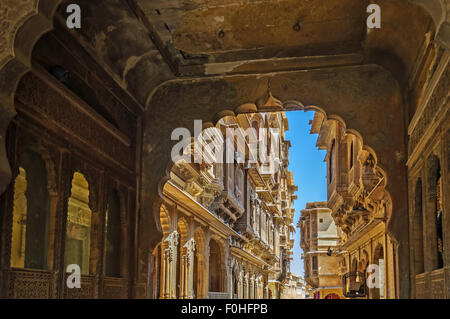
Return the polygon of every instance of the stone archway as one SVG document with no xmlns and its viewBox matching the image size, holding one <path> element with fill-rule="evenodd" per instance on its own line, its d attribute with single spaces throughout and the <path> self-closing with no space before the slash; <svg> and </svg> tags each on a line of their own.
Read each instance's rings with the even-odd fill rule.
<svg viewBox="0 0 450 319">
<path fill-rule="evenodd" d="M 430 15 L 434 22 L 437 32 L 436 38 L 438 42 L 444 46 L 448 49 L 450 49 L 450 4 L 448 0 L 409 0 L 409 2 L 422 6 Z"/>
<path fill-rule="evenodd" d="M 192 115 L 200 119 L 214 121 L 221 111 L 244 112 L 234 108 L 250 101 L 259 100 L 262 96 L 267 95 L 265 81 L 269 78 L 283 78 L 284 84 L 275 83 L 273 91 L 276 96 L 284 101 L 300 98 L 307 105 L 313 103 L 320 105 L 330 114 L 346 113 L 343 117 L 350 127 L 360 132 L 379 155 L 379 166 L 386 170 L 390 179 L 388 188 L 394 185 L 403 185 L 405 180 L 402 165 L 404 153 L 404 145 L 398 149 L 399 140 L 391 141 L 392 134 L 395 129 L 386 124 L 377 132 L 370 132 L 371 128 L 370 121 L 360 119 L 358 114 L 383 114 L 385 105 L 400 106 L 400 94 L 380 94 L 384 97 L 391 96 L 396 102 L 380 98 L 370 92 L 370 84 L 355 85 L 355 92 L 349 91 L 350 86 L 345 90 L 340 90 L 338 80 L 333 83 L 334 69 L 325 70 L 328 75 L 329 86 L 320 84 L 315 88 L 300 85 L 306 74 L 314 80 L 323 70 L 308 72 L 303 71 L 272 74 L 265 76 L 244 76 L 212 78 L 204 80 L 192 80 L 170 81 L 158 87 L 164 80 L 151 86 L 151 90 L 156 87 L 154 94 L 149 97 L 147 130 L 153 129 L 152 124 L 157 124 L 159 119 L 170 116 L 166 111 L 169 104 L 159 103 L 158 99 L 162 98 L 178 83 L 191 82 L 203 91 L 202 98 L 195 102 L 198 109 L 193 108 Z M 22 76 L 30 70 L 30 56 L 34 45 L 41 35 L 51 30 L 53 26 L 53 16 L 61 0 L 28 0 L 22 1 L 2 0 L 2 6 L 5 2 L 8 7 L 14 8 L 5 19 L 5 30 L 0 36 L 1 47 L 0 58 L 0 194 L 11 180 L 11 172 L 5 150 L 5 134 L 8 124 L 15 114 L 14 105 L 14 96 L 17 85 Z M 161 137 L 149 142 L 151 134 L 147 134 L 144 156 L 144 166 L 151 165 L 161 160 L 154 168 L 162 168 L 161 172 L 155 169 L 143 174 L 142 202 L 143 220 L 146 230 L 139 240 L 149 239 L 150 247 L 155 247 L 161 238 L 162 232 L 156 212 L 161 201 L 158 195 L 158 185 L 161 180 L 167 178 L 167 157 L 170 153 L 158 155 L 155 151 L 165 150 L 168 137 L 166 130 Z M 433 18 L 438 32 L 437 38 L 446 48 L 450 47 L 449 16 L 449 0 L 408 0 L 424 7 Z M 403 219 L 406 211 L 405 198 L 406 192 L 400 187 L 391 192 L 394 203 L 395 216 L 389 224 L 389 230 L 399 243 L 400 260 L 407 254 L 407 235 L 403 235 L 402 226 L 406 223 Z M 392 93 L 392 77 L 387 76 L 388 81 L 384 82 L 380 74 L 388 72 L 379 67 L 373 65 L 360 67 L 367 70 L 372 68 L 374 72 L 368 76 L 383 88 Z M 218 94 L 213 102 L 203 98 L 210 92 L 207 87 L 201 85 L 202 81 L 211 82 L 219 82 L 219 88 L 227 88 L 224 95 Z M 367 94 L 379 102 L 372 101 L 367 108 L 377 105 L 372 112 L 366 112 L 355 107 L 353 102 L 363 106 L 364 86 L 367 90 Z M 402 278 L 407 278 L 408 269 L 407 262 L 400 261 L 399 269 L 401 296 L 408 296 L 404 292 L 409 286 L 404 286 Z M 184 119 L 165 119 L 159 124 L 168 126 L 169 131 L 178 125 L 182 125 L 184 120 L 191 122 L 191 116 Z M 328 102 L 333 102 L 331 91 L 335 91 L 336 106 L 327 105 L 327 98 L 319 97 L 320 86 L 328 88 Z M 238 82 L 244 77 L 255 81 L 250 88 L 240 90 Z M 140 262 L 147 263 L 148 246 L 139 253 Z M 343 108 L 341 112 L 334 112 L 345 104 L 345 94 L 348 102 L 354 106 L 351 110 Z M 383 146 L 378 147 L 383 140 L 390 142 L 385 153 Z M 391 115 L 401 117 L 401 107 Z M 179 102 L 171 111 L 174 115 L 179 110 Z M 283 86 L 291 82 L 297 83 L 288 89 Z M 208 104 L 212 104 L 199 113 L 199 109 Z M 152 119 L 154 112 L 163 112 Z M 403 131 L 397 138 L 404 139 Z M 398 169 L 399 174 L 390 174 Z M 301 80 L 293 79 L 298 75 Z M 261 105 L 256 103 L 258 111 Z M 186 114 L 186 108 L 180 115 Z M 350 93 L 357 93 L 354 98 Z M 319 83 L 326 79 L 320 78 Z M 187 107 L 193 107 L 188 102 Z"/>
<path fill-rule="evenodd" d="M 15 115 L 14 98 L 17 86 L 24 74 L 30 70 L 31 66 L 31 54 L 35 44 L 41 36 L 53 28 L 53 17 L 58 6 L 62 0 L 51 0 L 41 1 L 37 0 L 15 1 L 2 0 L 0 8 L 5 6 L 13 9 L 3 10 L 0 14 L 0 20 L 2 24 L 2 32 L 0 35 L 0 193 L 3 193 L 11 178 L 11 170 L 6 156 L 5 143 L 5 139 L 6 131 L 11 120 Z"/>
<path fill-rule="evenodd" d="M 8 0 L 2 0 L 2 5 L 11 9 L 1 17 L 4 24 L 4 30 L 0 36 L 1 47 L 0 52 L 0 107 L 1 111 L 0 124 L 0 165 L 0 193 L 2 193 L 10 180 L 11 174 L 4 148 L 4 134 L 10 121 L 15 114 L 14 103 L 14 96 L 17 85 L 24 74 L 31 69 L 31 53 L 35 44 L 42 35 L 52 30 L 55 13 L 62 0 L 27 0 L 19 2 Z M 450 49 L 450 0 L 409 0 L 409 2 L 423 7 L 432 18 L 438 33 L 437 37 L 438 41 Z M 157 89 L 167 78 L 151 85 L 150 91 Z"/>
<path fill-rule="evenodd" d="M 286 72 L 256 76 L 248 75 L 220 77 L 198 80 L 184 80 L 170 81 L 157 89 L 149 101 L 149 111 L 146 117 L 146 129 L 143 148 L 142 207 L 145 212 L 153 211 L 155 203 L 158 208 L 162 186 L 169 178 L 169 173 L 173 164 L 170 159 L 171 149 L 178 141 L 171 141 L 172 130 L 178 127 L 188 128 L 193 134 L 194 120 L 203 120 L 203 128 L 212 126 L 223 116 L 267 111 L 318 110 L 317 105 L 331 118 L 344 120 L 348 130 L 359 132 L 368 147 L 374 155 L 376 164 L 385 174 L 387 181 L 386 188 L 393 200 L 392 215 L 389 222 L 389 233 L 398 240 L 406 261 L 400 265 L 405 291 L 408 291 L 408 235 L 403 226 L 407 222 L 406 169 L 405 129 L 403 119 L 405 115 L 399 85 L 389 72 L 376 65 L 365 65 L 356 67 L 343 67 L 321 70 Z M 150 214 L 144 216 L 147 231 L 143 242 L 158 242 L 160 236 L 158 220 Z M 399 125 L 390 125 L 394 120 Z M 300 96 L 302 103 L 298 102 Z"/>
<path fill-rule="evenodd" d="M 208 261 L 209 265 L 208 269 L 209 273 L 208 284 L 208 293 L 215 293 L 226 292 L 226 277 L 224 263 L 224 255 L 223 246 L 214 238 L 210 238 L 209 243 L 209 249 L 208 247 L 209 254 Z"/>
</svg>

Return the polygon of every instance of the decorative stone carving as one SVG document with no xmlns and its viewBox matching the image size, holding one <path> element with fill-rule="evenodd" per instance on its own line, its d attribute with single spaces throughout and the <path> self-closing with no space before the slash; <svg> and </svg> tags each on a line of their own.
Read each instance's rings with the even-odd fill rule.
<svg viewBox="0 0 450 319">
<path fill-rule="evenodd" d="M 424 110 L 423 115 L 419 120 L 412 133 L 409 139 L 408 148 L 409 155 L 411 155 L 421 140 L 425 135 L 425 133 L 429 126 L 433 123 L 436 116 L 445 105 L 448 100 L 450 93 L 449 94 L 450 80 L 450 65 L 447 65 L 445 70 L 440 79 L 438 84 L 434 90 L 432 95 L 429 101 Z"/>
<path fill-rule="evenodd" d="M 168 245 L 166 249 L 168 256 L 169 259 L 168 260 L 169 262 L 176 261 L 177 248 L 178 244 L 179 235 L 177 231 L 174 231 L 168 235 L 164 240 L 167 244 Z"/>
<path fill-rule="evenodd" d="M 186 257 L 187 255 L 186 261 L 188 266 L 194 263 L 193 262 L 196 247 L 194 238 L 191 238 L 185 243 L 183 247 L 186 249 Z"/>
</svg>

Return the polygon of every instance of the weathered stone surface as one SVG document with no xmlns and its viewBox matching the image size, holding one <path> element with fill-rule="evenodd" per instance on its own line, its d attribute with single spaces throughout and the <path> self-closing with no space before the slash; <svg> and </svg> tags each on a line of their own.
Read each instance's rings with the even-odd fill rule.
<svg viewBox="0 0 450 319">
<path fill-rule="evenodd" d="M 407 237 L 404 228 L 407 224 L 406 159 L 406 127 L 402 119 L 406 119 L 405 106 L 417 66 L 421 61 L 425 39 L 429 37 L 445 48 L 450 48 L 450 0 L 379 0 L 383 18 L 382 29 L 365 32 L 365 5 L 359 1 L 310 1 L 309 6 L 297 5 L 291 0 L 279 1 L 273 8 L 267 0 L 262 2 L 231 0 L 226 2 L 193 0 L 149 1 L 132 0 L 128 1 L 109 0 L 93 1 L 82 0 L 83 29 L 70 31 L 71 39 L 98 63 L 125 93 L 146 109 L 143 138 L 142 204 L 140 210 L 145 226 L 140 233 L 152 246 L 162 236 L 155 215 L 160 199 L 158 188 L 168 175 L 170 149 L 174 142 L 169 140 L 172 129 L 179 126 L 192 128 L 194 118 L 213 123 L 224 114 L 230 114 L 243 104 L 252 103 L 259 107 L 267 100 L 269 78 L 273 96 L 284 102 L 296 100 L 308 107 L 314 106 L 325 110 L 327 114 L 341 117 L 349 128 L 358 131 L 377 156 L 377 165 L 386 173 L 388 190 L 393 198 L 394 210 L 388 229 L 399 243 L 401 259 L 407 257 Z M 65 7 L 56 10 L 61 1 L 1 0 L 0 8 L 0 194 L 10 182 L 11 173 L 5 150 L 6 129 L 15 113 L 14 100 L 17 85 L 25 73 L 30 71 L 32 50 L 42 35 L 52 30 L 55 24 L 64 27 Z M 401 291 L 408 290 L 407 278 L 408 268 L 401 260 L 399 268 Z M 141 247 L 144 273 L 149 247 Z M 320 63 L 300 60 L 321 54 Z M 300 30 L 296 31 L 294 17 L 299 20 Z M 176 76 L 193 76 L 198 77 L 181 79 Z M 228 73 L 241 75 L 220 76 Z M 344 60 L 335 61 L 344 55 Z"/>
</svg>

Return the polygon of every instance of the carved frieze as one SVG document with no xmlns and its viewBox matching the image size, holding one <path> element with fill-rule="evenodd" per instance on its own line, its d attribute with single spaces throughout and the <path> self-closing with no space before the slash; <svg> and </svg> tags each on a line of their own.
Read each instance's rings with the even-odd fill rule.
<svg viewBox="0 0 450 319">
<path fill-rule="evenodd" d="M 408 151 L 410 156 L 413 152 L 418 144 L 425 135 L 425 133 L 428 128 L 433 122 L 436 116 L 440 111 L 448 102 L 449 97 L 450 93 L 450 65 L 447 66 L 428 103 L 423 113 L 409 138 Z"/>
<path fill-rule="evenodd" d="M 43 124 L 57 130 L 69 132 L 69 137 L 76 137 L 100 152 L 107 155 L 112 160 L 117 161 L 129 168 L 134 168 L 134 153 L 130 152 L 130 148 L 119 139 L 117 139 L 105 129 L 95 120 L 90 116 L 83 112 L 68 98 L 53 90 L 48 84 L 29 72 L 22 80 L 17 90 L 16 98 L 23 104 L 18 106 L 19 110 L 22 107 L 24 111 L 39 114 L 38 118 L 47 120 Z"/>
</svg>

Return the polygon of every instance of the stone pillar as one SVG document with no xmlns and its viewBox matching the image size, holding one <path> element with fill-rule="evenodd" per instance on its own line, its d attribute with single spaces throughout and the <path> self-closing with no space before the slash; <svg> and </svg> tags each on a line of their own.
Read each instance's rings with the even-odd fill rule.
<svg viewBox="0 0 450 319">
<path fill-rule="evenodd" d="M 161 247 L 162 251 L 161 274 L 161 291 L 160 295 L 162 299 L 169 299 L 176 298 L 176 275 L 177 257 L 178 235 L 179 237 L 177 230 L 171 233 L 164 239 Z"/>
<path fill-rule="evenodd" d="M 262 279 L 263 278 L 259 277 L 258 284 L 258 299 L 263 299 L 263 284 Z"/>
<path fill-rule="evenodd" d="M 255 279 L 253 274 L 250 279 L 250 288 L 249 299 L 253 299 L 255 298 L 254 294 L 255 290 Z"/>
<path fill-rule="evenodd" d="M 178 292 L 179 294 L 178 298 L 181 299 L 186 299 L 185 283 L 186 279 L 186 259 L 185 250 L 183 247 L 181 251 L 180 264 L 180 270 L 179 268 L 180 273 L 179 286 L 177 285 Z"/>
<path fill-rule="evenodd" d="M 159 254 L 156 256 L 160 259 L 159 262 L 160 271 L 159 274 L 159 279 L 157 276 L 154 281 L 155 288 L 154 298 L 156 298 L 156 296 L 159 296 L 159 299 L 163 299 L 163 294 L 165 289 L 165 285 L 164 281 L 165 275 L 164 276 L 165 270 L 165 259 L 164 252 L 163 243 L 161 243 L 160 250 Z M 159 282 L 159 291 L 157 291 L 158 287 L 157 283 Z M 156 261 L 155 259 L 155 266 L 158 262 L 157 259 Z"/>
<path fill-rule="evenodd" d="M 195 242 L 194 238 L 189 239 L 184 245 L 185 252 L 183 266 L 184 264 L 182 285 L 183 289 L 183 294 L 182 298 L 194 299 L 193 280 L 194 262 L 195 246 Z"/>
<path fill-rule="evenodd" d="M 248 273 L 246 273 L 244 277 L 244 283 L 243 287 L 244 287 L 243 299 L 248 299 L 249 297 L 249 289 L 248 284 L 249 286 L 248 277 Z"/>
<path fill-rule="evenodd" d="M 242 299 L 244 298 L 243 295 L 244 295 L 243 290 L 244 289 L 243 286 L 243 273 L 241 270 L 239 273 L 238 290 L 238 299 Z"/>
<path fill-rule="evenodd" d="M 168 291 L 169 293 L 169 281 L 168 283 L 169 275 L 169 264 L 168 251 L 166 248 L 166 246 L 164 242 L 161 247 L 161 270 L 160 287 L 161 291 L 160 292 L 160 298 L 163 299 L 167 299 L 169 296 Z"/>
<path fill-rule="evenodd" d="M 196 298 L 202 299 L 206 298 L 206 294 L 205 292 L 207 291 L 206 284 L 206 277 L 205 279 L 206 272 L 206 268 L 204 260 L 204 256 L 201 252 L 197 252 L 197 260 L 198 264 L 197 269 L 198 270 L 197 279 L 198 282 L 193 284 L 197 285 L 197 294 Z"/>
</svg>

